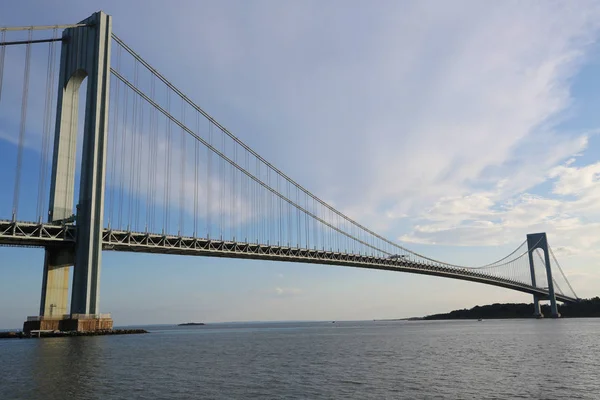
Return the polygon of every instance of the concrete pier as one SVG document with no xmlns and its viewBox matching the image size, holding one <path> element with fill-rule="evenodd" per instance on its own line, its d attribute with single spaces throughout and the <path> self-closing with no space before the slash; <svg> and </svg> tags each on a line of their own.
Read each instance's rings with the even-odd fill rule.
<svg viewBox="0 0 600 400">
<path fill-rule="evenodd" d="M 113 321 L 110 314 L 101 314 L 97 315 L 67 315 L 60 317 L 29 317 L 23 327 L 23 332 L 28 335 L 33 331 L 58 331 L 89 332 L 111 330 L 113 329 Z"/>
</svg>

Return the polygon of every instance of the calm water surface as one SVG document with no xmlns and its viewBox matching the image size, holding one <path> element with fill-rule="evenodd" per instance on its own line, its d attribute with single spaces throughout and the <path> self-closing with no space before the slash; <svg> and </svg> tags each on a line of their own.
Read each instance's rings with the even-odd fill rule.
<svg viewBox="0 0 600 400">
<path fill-rule="evenodd" d="M 588 319 L 542 320 L 394 322 L 279 323 L 261 324 L 218 324 L 201 327 L 149 327 L 151 334 L 99 337 L 55 338 L 32 340 L 0 340 L 0 399 L 299 399 L 600 399 L 600 320 Z"/>
</svg>

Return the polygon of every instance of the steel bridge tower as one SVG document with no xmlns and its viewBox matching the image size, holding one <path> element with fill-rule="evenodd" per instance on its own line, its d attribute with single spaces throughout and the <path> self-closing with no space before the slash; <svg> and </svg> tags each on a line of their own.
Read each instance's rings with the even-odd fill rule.
<svg viewBox="0 0 600 400">
<path fill-rule="evenodd" d="M 80 26 L 65 29 L 62 39 L 57 108 L 51 181 L 48 223 L 73 223 L 79 95 L 81 85 L 87 77 L 79 194 L 74 217 L 77 234 L 74 246 L 46 247 L 40 309 L 40 329 L 57 329 L 60 322 L 60 329 L 88 330 L 112 328 L 112 319 L 99 316 L 99 297 L 105 181 L 110 71 L 111 17 L 100 11 L 80 22 Z M 69 285 L 69 269 L 74 265 L 70 314 L 67 310 Z"/>
<path fill-rule="evenodd" d="M 548 245 L 546 233 L 535 233 L 533 234 L 528 234 L 527 237 L 528 253 L 530 269 L 531 274 L 532 286 L 537 287 L 536 283 L 535 270 L 533 258 L 533 251 L 538 248 L 542 250 L 544 254 L 544 261 L 548 285 L 548 296 L 551 306 L 551 318 L 560 318 L 555 295 Z M 537 295 L 533 295 L 534 299 L 534 316 L 541 318 L 543 317 L 539 301 L 542 299 Z"/>
</svg>

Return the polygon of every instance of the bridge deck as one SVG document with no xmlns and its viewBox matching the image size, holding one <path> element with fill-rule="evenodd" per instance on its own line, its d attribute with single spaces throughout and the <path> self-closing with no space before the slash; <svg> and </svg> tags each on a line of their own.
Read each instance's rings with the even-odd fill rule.
<svg viewBox="0 0 600 400">
<path fill-rule="evenodd" d="M 505 278 L 488 275 L 478 270 L 440 265 L 415 261 L 405 258 L 392 259 L 366 255 L 341 253 L 340 252 L 241 242 L 237 242 L 209 239 L 113 230 L 105 229 L 103 233 L 103 250 L 188 255 L 267 260 L 335 265 L 422 274 L 478 282 L 537 295 L 542 299 L 548 296 L 547 290 Z M 76 225 L 39 224 L 27 222 L 4 221 L 0 221 L 0 245 L 31 247 L 72 246 L 76 239 Z M 563 302 L 574 302 L 578 299 L 556 293 L 556 299 Z"/>
</svg>

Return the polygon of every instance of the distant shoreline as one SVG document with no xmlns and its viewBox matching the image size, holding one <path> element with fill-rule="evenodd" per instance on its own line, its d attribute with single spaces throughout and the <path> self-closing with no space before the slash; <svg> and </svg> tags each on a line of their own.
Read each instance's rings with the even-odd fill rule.
<svg viewBox="0 0 600 400">
<path fill-rule="evenodd" d="M 417 321 L 422 320 L 425 318 L 423 317 L 410 317 L 408 318 L 404 318 L 386 319 L 374 319 L 373 321 L 377 322 L 402 321 Z"/>
<path fill-rule="evenodd" d="M 181 323 L 176 326 L 201 326 L 205 325 L 205 323 L 189 322 L 187 323 Z"/>
<path fill-rule="evenodd" d="M 491 305 L 477 306 L 470 309 L 454 310 L 448 313 L 444 313 L 429 315 L 422 318 L 409 318 L 403 320 L 444 320 L 467 319 L 503 319 L 526 318 L 535 318 L 533 314 L 533 303 L 503 303 L 505 304 L 496 303 Z M 562 318 L 593 318 L 600 317 L 600 298 L 596 297 L 589 299 L 583 299 L 576 303 L 558 305 L 558 310 Z M 551 317 L 550 305 L 542 305 L 541 310 L 544 317 Z"/>
</svg>

